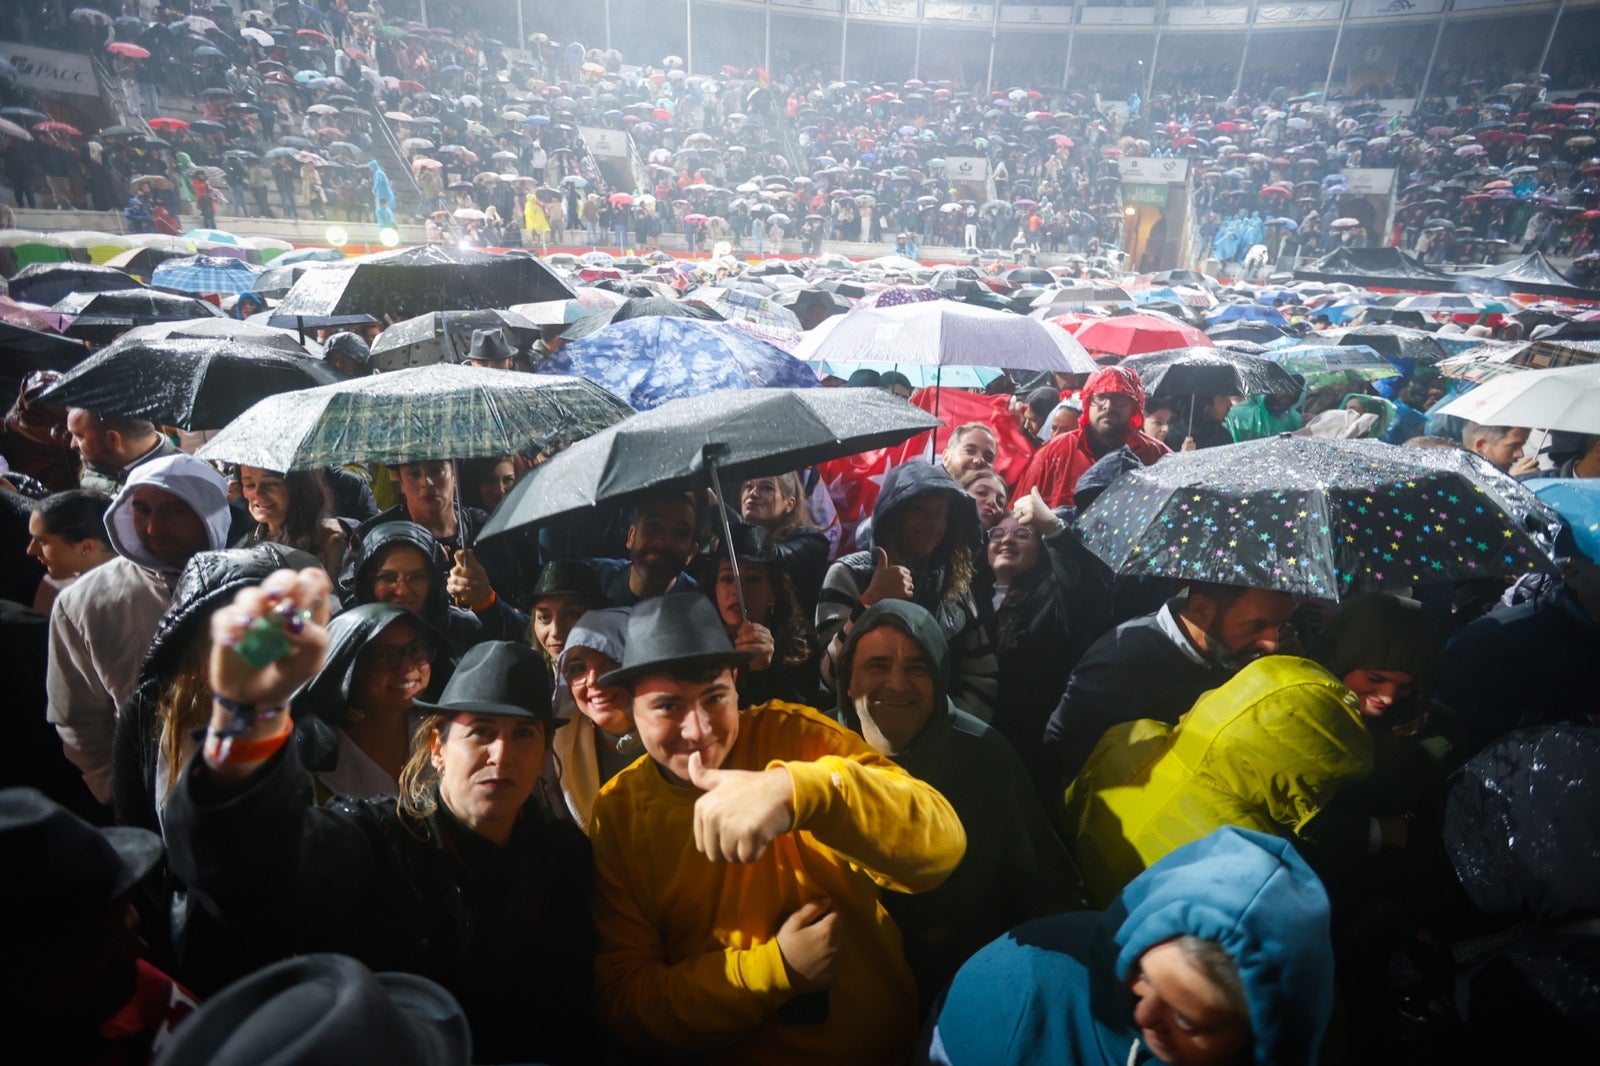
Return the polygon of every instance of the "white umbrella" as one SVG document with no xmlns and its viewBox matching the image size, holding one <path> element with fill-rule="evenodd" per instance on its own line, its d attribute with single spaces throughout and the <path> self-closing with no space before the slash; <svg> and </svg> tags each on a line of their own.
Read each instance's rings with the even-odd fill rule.
<svg viewBox="0 0 1600 1066">
<path fill-rule="evenodd" d="M 1586 434 L 1600 434 L 1600 364 L 1524 371 L 1495 378 L 1443 406 L 1438 412 L 1465 418 L 1481 425 L 1522 427 L 1531 429 L 1562 430 Z"/>
<path fill-rule="evenodd" d="M 1000 366 L 1010 369 L 1090 374 L 1098 368 L 1081 344 L 1066 331 L 1021 315 L 952 301 L 930 301 L 883 307 L 858 307 L 845 314 L 805 359 L 856 363 L 870 362 L 940 366 Z"/>
</svg>

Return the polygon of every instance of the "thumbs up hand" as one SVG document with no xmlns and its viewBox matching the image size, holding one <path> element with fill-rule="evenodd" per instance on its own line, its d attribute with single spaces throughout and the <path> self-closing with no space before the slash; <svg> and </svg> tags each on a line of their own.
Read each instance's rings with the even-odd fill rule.
<svg viewBox="0 0 1600 1066">
<path fill-rule="evenodd" d="M 763 854 L 771 841 L 794 828 L 794 803 L 793 784 L 788 772 L 780 767 L 758 772 L 705 768 L 701 752 L 695 751 L 689 755 L 688 767 L 690 782 L 703 793 L 696 801 L 694 811 L 694 837 L 696 849 L 713 862 L 753 862 Z"/>
<path fill-rule="evenodd" d="M 882 600 L 889 599 L 912 600 L 915 590 L 914 579 L 909 569 L 892 563 L 888 552 L 882 546 L 873 550 L 874 568 L 872 579 L 860 598 L 862 605 L 869 607 Z"/>
<path fill-rule="evenodd" d="M 472 549 L 462 549 L 455 554 L 454 564 L 447 578 L 446 588 L 456 605 L 469 609 L 490 599 L 494 593 L 486 571 L 476 559 Z"/>
<path fill-rule="evenodd" d="M 1019 498 L 1013 508 L 1013 515 L 1020 524 L 1032 530 L 1039 535 L 1046 536 L 1059 530 L 1063 524 L 1050 508 L 1039 492 L 1038 488 L 1034 487 L 1028 496 Z"/>
</svg>

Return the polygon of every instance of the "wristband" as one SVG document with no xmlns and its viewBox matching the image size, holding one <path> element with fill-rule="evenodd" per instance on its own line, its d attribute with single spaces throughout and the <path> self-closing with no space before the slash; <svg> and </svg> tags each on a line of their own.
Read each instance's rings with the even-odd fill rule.
<svg viewBox="0 0 1600 1066">
<path fill-rule="evenodd" d="M 497 601 L 497 593 L 491 588 L 487 597 L 479 603 L 471 606 L 470 609 L 473 613 L 481 613 L 493 607 Z"/>
<path fill-rule="evenodd" d="M 234 736 L 220 734 L 214 730 L 209 729 L 202 753 L 208 763 L 215 765 L 259 762 L 268 759 L 282 748 L 294 731 L 290 728 L 281 730 L 274 736 L 258 740 L 241 740 Z"/>
<path fill-rule="evenodd" d="M 213 694 L 213 701 L 231 714 L 231 718 L 217 734 L 228 739 L 235 737 L 251 727 L 259 720 L 269 720 L 287 709 L 283 704 L 265 707 L 260 707 L 254 704 L 237 702 L 222 696 Z"/>
</svg>

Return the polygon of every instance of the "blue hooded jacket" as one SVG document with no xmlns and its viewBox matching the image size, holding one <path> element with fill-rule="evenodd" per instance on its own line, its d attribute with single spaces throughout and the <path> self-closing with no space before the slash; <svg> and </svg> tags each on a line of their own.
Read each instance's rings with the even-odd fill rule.
<svg viewBox="0 0 1600 1066">
<path fill-rule="evenodd" d="M 1111 1066 L 1156 1061 L 1140 1039 L 1128 979 L 1145 950 L 1185 933 L 1218 942 L 1236 962 L 1248 1001 L 1254 1046 L 1253 1061 L 1260 1066 L 1309 1066 L 1317 1062 L 1334 995 L 1328 897 L 1320 882 L 1287 841 L 1235 827 L 1224 827 L 1167 855 L 1130 883 L 1106 912 L 1064 914 L 1027 923 L 986 947 L 965 964 L 951 985 L 934 1031 L 929 1060 L 954 1066 L 1047 1063 L 1059 1066 Z"/>
</svg>

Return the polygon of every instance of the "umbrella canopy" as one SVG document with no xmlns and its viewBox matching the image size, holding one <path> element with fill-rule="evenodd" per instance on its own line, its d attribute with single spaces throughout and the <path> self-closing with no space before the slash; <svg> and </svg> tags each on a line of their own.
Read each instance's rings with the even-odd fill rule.
<svg viewBox="0 0 1600 1066">
<path fill-rule="evenodd" d="M 513 489 L 480 534 L 490 536 L 607 502 L 621 502 L 645 492 L 695 488 L 706 485 L 708 458 L 731 483 L 752 477 L 774 474 L 900 442 L 939 425 L 938 419 L 880 390 L 759 389 L 723 391 L 673 401 L 634 416 L 578 444 L 537 467 Z"/>
<path fill-rule="evenodd" d="M 288 331 L 224 317 L 160 323 L 136 327 L 129 330 L 118 339 L 118 344 L 135 341 L 152 342 L 171 339 L 217 340 L 236 341 L 273 349 L 302 358 L 307 356 L 307 351 Z"/>
<path fill-rule="evenodd" d="M 1153 575 L 1271 589 L 1333 601 L 1357 592 L 1554 570 L 1549 553 L 1560 518 L 1531 492 L 1471 454 L 1460 450 L 1399 449 L 1374 441 L 1284 436 L 1171 456 L 1116 481 L 1079 519 L 1086 544 L 1120 575 Z"/>
<path fill-rule="evenodd" d="M 1121 364 L 1139 375 L 1147 396 L 1213 395 L 1248 396 L 1274 394 L 1298 394 L 1302 387 L 1283 367 L 1267 359 L 1221 349 L 1188 347 L 1130 357 Z"/>
<path fill-rule="evenodd" d="M 596 382 L 624 398 L 638 410 L 647 410 L 672 400 L 716 390 L 763 388 L 806 388 L 818 385 L 813 371 L 781 349 L 727 323 L 651 316 L 613 323 L 590 336 L 566 344 L 539 369 L 541 373 L 574 374 Z"/>
<path fill-rule="evenodd" d="M 167 260 L 156 267 L 151 277 L 151 285 L 185 292 L 231 294 L 250 291 L 259 273 L 258 269 L 234 257 L 197 255 L 190 257 Z"/>
<path fill-rule="evenodd" d="M 1438 413 L 1458 416 L 1483 425 L 1563 430 L 1587 434 L 1600 434 L 1600 364 L 1534 370 L 1497 377 L 1440 407 Z"/>
<path fill-rule="evenodd" d="M 243 413 L 208 443 L 198 456 L 277 470 L 306 469 L 339 463 L 379 461 L 391 464 L 429 460 L 495 457 L 521 451 L 551 450 L 588 436 L 624 418 L 632 410 L 615 396 L 583 379 L 528 374 L 455 365 L 438 365 L 397 371 L 268 398 Z"/>
<path fill-rule="evenodd" d="M 432 312 L 396 323 L 383 331 L 371 346 L 369 366 L 380 372 L 441 363 L 464 362 L 470 349 L 474 330 L 504 330 L 517 348 L 529 345 L 540 337 L 537 324 L 512 311 L 479 310 Z"/>
<path fill-rule="evenodd" d="M 875 307 L 858 307 L 843 316 L 807 358 L 836 362 L 913 363 L 929 366 L 993 366 L 999 363 L 1010 369 L 1072 373 L 1090 373 L 1096 368 L 1083 346 L 1064 330 L 1025 316 L 944 300 Z"/>
<path fill-rule="evenodd" d="M 1277 326 L 1286 325 L 1287 321 L 1279 310 L 1257 303 L 1229 303 L 1218 307 L 1206 316 L 1206 325 L 1209 327 L 1237 321 L 1262 322 Z"/>
<path fill-rule="evenodd" d="M 140 288 L 70 294 L 50 307 L 53 313 L 76 316 L 64 332 L 68 336 L 80 337 L 95 342 L 107 340 L 126 327 L 165 321 L 178 321 L 196 318 L 221 317 L 221 311 L 213 304 L 191 297 L 174 295 L 151 289 Z"/>
<path fill-rule="evenodd" d="M 38 331 L 0 319 L 0 350 L 5 353 L 4 361 L 0 363 L 0 371 L 13 378 L 20 377 L 35 370 L 68 370 L 87 356 L 88 352 L 82 343 L 53 333 Z"/>
<path fill-rule="evenodd" d="M 612 323 L 650 317 L 678 317 L 721 322 L 721 317 L 712 309 L 663 297 L 629 297 L 614 308 L 597 314 L 586 315 L 562 333 L 563 338 L 570 341 L 592 336 Z"/>
<path fill-rule="evenodd" d="M 1163 318 L 1141 314 L 1129 314 L 1086 322 L 1078 328 L 1075 335 L 1080 344 L 1090 352 L 1122 356 L 1141 354 L 1183 347 L 1213 347 L 1212 341 L 1200 330 Z"/>
<path fill-rule="evenodd" d="M 577 294 L 544 264 L 531 257 L 490 254 L 440 245 L 427 245 L 369 256 L 306 274 L 296 282 L 275 312 L 275 321 L 302 317 L 308 320 L 356 314 L 379 314 L 412 317 L 443 307 L 471 309 L 507 307 L 515 303 L 574 298 Z"/>
<path fill-rule="evenodd" d="M 1308 344 L 1262 351 L 1259 357 L 1277 363 L 1287 371 L 1305 377 L 1309 388 L 1318 388 L 1335 385 L 1359 386 L 1371 381 L 1400 376 L 1402 372 L 1372 349 L 1361 345 L 1342 345 Z"/>
<path fill-rule="evenodd" d="M 174 338 L 149 340 L 121 339 L 90 357 L 41 394 L 47 402 L 83 408 L 99 413 L 146 419 L 192 431 L 219 429 L 264 396 L 340 381 L 342 376 L 322 362 L 250 342 Z"/>
<path fill-rule="evenodd" d="M 1224 345 L 1234 341 L 1241 341 L 1264 344 L 1280 339 L 1287 335 L 1282 328 L 1267 322 L 1250 322 L 1238 321 L 1208 330 L 1211 339 L 1215 344 Z"/>
<path fill-rule="evenodd" d="M 87 293 L 141 288 L 141 284 L 124 270 L 105 265 L 68 262 L 64 263 L 35 263 L 24 267 L 8 280 L 9 294 L 15 300 L 48 306 L 74 293 Z"/>
<path fill-rule="evenodd" d="M 1364 345 L 1386 358 L 1431 366 L 1451 353 L 1429 332 L 1401 326 L 1376 324 L 1359 326 L 1340 331 L 1328 331 L 1321 335 L 1323 340 L 1332 337 L 1339 345 Z"/>
</svg>

